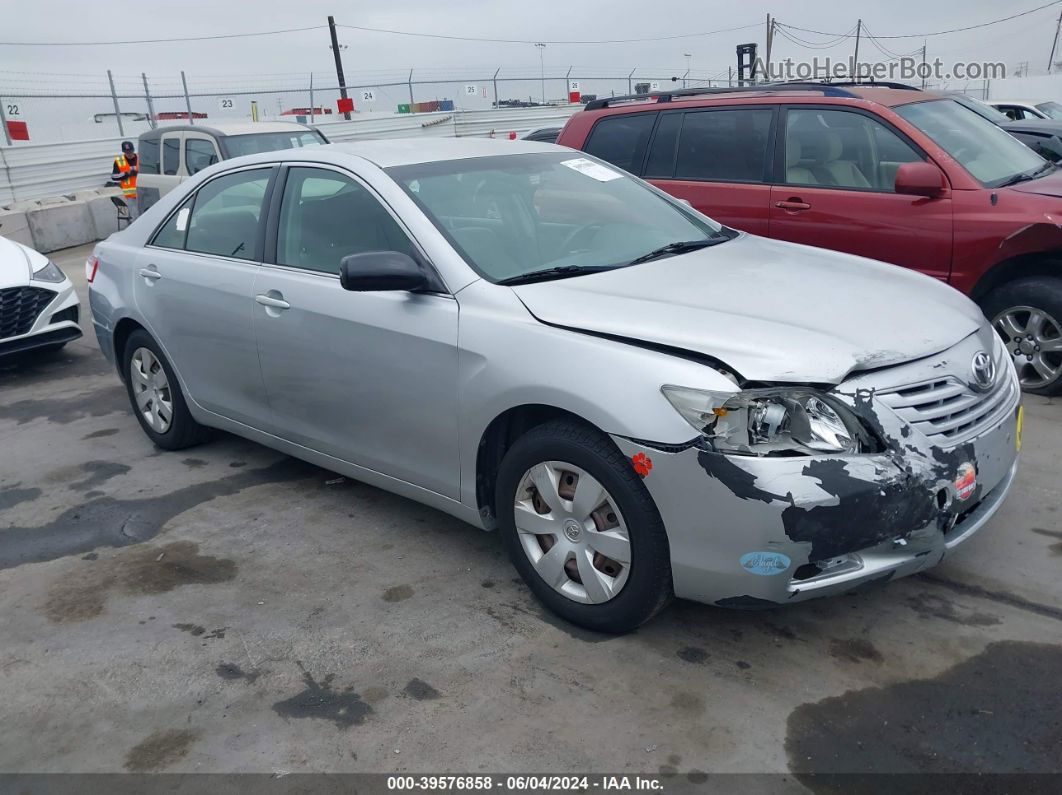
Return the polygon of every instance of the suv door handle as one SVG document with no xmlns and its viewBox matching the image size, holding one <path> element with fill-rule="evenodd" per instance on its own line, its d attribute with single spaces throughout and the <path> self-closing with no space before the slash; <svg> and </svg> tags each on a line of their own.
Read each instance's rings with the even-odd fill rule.
<svg viewBox="0 0 1062 795">
<path fill-rule="evenodd" d="M 290 304 L 286 301 L 281 299 L 275 298 L 265 294 L 258 294 L 255 299 L 257 303 L 266 307 L 281 310 L 285 310 L 290 308 Z"/>
<path fill-rule="evenodd" d="M 158 279 L 162 278 L 162 274 L 152 267 L 153 268 L 143 268 L 139 270 L 139 275 L 151 282 Z"/>
<path fill-rule="evenodd" d="M 788 200 L 776 202 L 775 207 L 791 212 L 806 210 L 811 208 L 811 205 L 803 201 L 796 197 L 793 197 Z"/>
</svg>

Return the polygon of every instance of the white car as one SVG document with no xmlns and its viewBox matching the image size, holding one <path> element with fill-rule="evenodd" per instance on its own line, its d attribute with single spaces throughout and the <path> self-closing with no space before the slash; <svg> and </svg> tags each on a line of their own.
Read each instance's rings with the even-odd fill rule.
<svg viewBox="0 0 1062 795">
<path fill-rule="evenodd" d="M 1062 120 L 1062 104 L 1052 101 L 1014 100 L 989 100 L 988 104 L 994 107 L 1013 121 L 1018 121 L 1032 119 L 1045 119 Z"/>
<path fill-rule="evenodd" d="M 0 236 L 0 357 L 32 349 L 57 350 L 67 343 L 80 337 L 82 333 L 79 324 L 80 305 L 73 284 L 50 259 L 28 247 Z"/>
</svg>

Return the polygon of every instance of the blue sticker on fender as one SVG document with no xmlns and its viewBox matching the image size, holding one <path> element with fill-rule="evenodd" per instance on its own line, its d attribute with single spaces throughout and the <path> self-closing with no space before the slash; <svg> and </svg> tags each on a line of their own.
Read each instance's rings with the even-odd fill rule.
<svg viewBox="0 0 1062 795">
<path fill-rule="evenodd" d="M 740 565 L 750 573 L 765 576 L 780 574 L 789 568 L 791 561 L 789 557 L 781 553 L 775 552 L 758 551 L 745 554 L 740 559 Z"/>
</svg>

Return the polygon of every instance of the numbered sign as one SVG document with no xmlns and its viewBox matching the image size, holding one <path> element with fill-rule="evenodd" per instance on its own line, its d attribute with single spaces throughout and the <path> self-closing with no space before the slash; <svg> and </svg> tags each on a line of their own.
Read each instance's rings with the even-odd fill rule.
<svg viewBox="0 0 1062 795">
<path fill-rule="evenodd" d="M 8 119 L 21 117 L 21 110 L 20 105 L 16 102 L 7 101 L 4 105 L 4 111 Z"/>
<path fill-rule="evenodd" d="M 478 95 L 479 91 L 478 86 L 473 84 L 465 84 L 465 95 L 469 97 L 473 97 Z"/>
<path fill-rule="evenodd" d="M 219 109 L 223 111 L 229 111 L 234 110 L 235 106 L 234 98 L 223 97 L 219 99 Z"/>
<path fill-rule="evenodd" d="M 650 92 L 656 92 L 660 90 L 660 83 L 657 81 L 650 81 Z"/>
<path fill-rule="evenodd" d="M 569 92 L 580 92 L 580 86 L 579 81 L 573 80 L 569 80 Z"/>
<path fill-rule="evenodd" d="M 364 103 L 374 103 L 376 99 L 375 89 L 364 89 L 360 91 L 361 101 Z"/>
</svg>

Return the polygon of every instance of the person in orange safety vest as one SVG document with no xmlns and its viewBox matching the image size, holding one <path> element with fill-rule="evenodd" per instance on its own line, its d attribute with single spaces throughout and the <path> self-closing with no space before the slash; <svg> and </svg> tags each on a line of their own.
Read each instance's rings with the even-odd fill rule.
<svg viewBox="0 0 1062 795">
<path fill-rule="evenodd" d="M 136 207 L 136 188 L 138 169 L 138 158 L 131 141 L 124 141 L 121 146 L 122 153 L 114 161 L 111 174 L 112 181 L 118 182 L 122 190 L 124 199 L 129 206 L 131 213 L 135 213 Z"/>
</svg>

